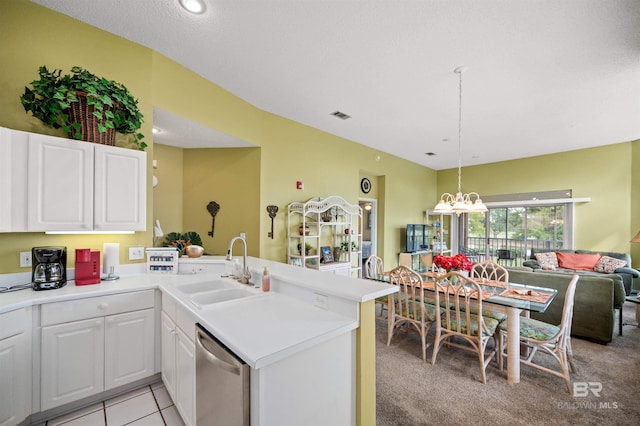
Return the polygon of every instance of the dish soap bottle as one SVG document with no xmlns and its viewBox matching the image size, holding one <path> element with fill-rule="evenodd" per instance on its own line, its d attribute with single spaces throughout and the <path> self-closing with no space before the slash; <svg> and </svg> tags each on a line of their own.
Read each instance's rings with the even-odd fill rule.
<svg viewBox="0 0 640 426">
<path fill-rule="evenodd" d="M 263 292 L 267 292 L 270 291 L 270 277 L 269 272 L 267 267 L 265 267 L 263 272 L 262 281 L 262 288 Z"/>
</svg>

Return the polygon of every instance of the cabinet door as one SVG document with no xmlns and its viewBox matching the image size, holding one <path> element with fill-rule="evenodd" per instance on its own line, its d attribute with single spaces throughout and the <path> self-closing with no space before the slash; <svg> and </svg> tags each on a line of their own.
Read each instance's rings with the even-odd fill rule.
<svg viewBox="0 0 640 426">
<path fill-rule="evenodd" d="M 105 391 L 134 381 L 154 375 L 154 309 L 148 309 L 132 312 L 109 316 L 105 318 L 105 348 L 106 346 L 104 375 L 105 379 Z"/>
<path fill-rule="evenodd" d="M 94 144 L 37 134 L 29 134 L 28 171 L 28 231 L 48 231 L 93 230 L 93 156 Z"/>
<path fill-rule="evenodd" d="M 161 376 L 167 390 L 174 402 L 177 400 L 176 390 L 176 327 L 175 323 L 171 320 L 167 314 L 163 311 L 161 315 Z"/>
<path fill-rule="evenodd" d="M 104 391 L 104 318 L 99 318 L 42 327 L 41 366 L 41 410 L 45 410 Z"/>
<path fill-rule="evenodd" d="M 177 398 L 174 402 L 183 420 L 187 426 L 195 426 L 195 409 L 196 405 L 195 396 L 195 344 L 177 327 L 176 356 L 176 386 Z"/>
<path fill-rule="evenodd" d="M 146 153 L 141 151 L 98 145 L 95 148 L 95 219 L 94 226 L 96 230 L 123 230 L 144 231 L 146 227 Z"/>
<path fill-rule="evenodd" d="M 12 171 L 12 157 L 11 134 L 9 129 L 4 128 L 0 128 L 0 200 L 4 200 L 0 205 L 0 232 L 11 232 L 11 203 L 6 201 L 10 200 L 11 195 Z M 0 417 L 0 423 L 2 420 Z"/>
<path fill-rule="evenodd" d="M 25 334 L 22 333 L 0 341 L 0 390 L 0 426 L 6 426 L 15 425 L 19 423 L 27 417 L 29 408 L 28 399 L 29 394 L 27 387 L 30 383 L 25 378 L 27 375 Z"/>
</svg>

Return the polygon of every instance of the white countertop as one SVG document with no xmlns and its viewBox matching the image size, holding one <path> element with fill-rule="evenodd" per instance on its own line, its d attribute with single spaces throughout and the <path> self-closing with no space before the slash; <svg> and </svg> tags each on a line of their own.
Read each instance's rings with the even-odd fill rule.
<svg viewBox="0 0 640 426">
<path fill-rule="evenodd" d="M 163 297 L 171 297 L 192 313 L 203 326 L 253 368 L 260 368 L 295 353 L 355 329 L 359 326 L 359 315 L 346 315 L 314 306 L 291 296 L 274 291 L 267 293 L 256 292 L 254 296 L 217 303 L 199 310 L 187 300 L 184 294 L 176 290 L 176 285 L 219 279 L 219 274 L 191 274 L 185 275 L 140 273 L 129 275 L 121 275 L 121 279 L 92 285 L 76 286 L 74 281 L 69 281 L 66 286 L 59 289 L 36 291 L 30 289 L 7 293 L 0 293 L 0 313 L 27 306 L 157 288 L 163 292 Z M 259 274 L 265 265 L 269 267 L 273 290 L 278 289 L 278 283 L 285 282 L 298 288 L 333 296 L 353 305 L 395 292 L 396 288 L 387 284 L 339 276 L 291 266 L 261 259 L 247 258 L 247 264 L 253 272 Z M 186 262 L 226 264 L 222 258 L 187 259 Z"/>
</svg>

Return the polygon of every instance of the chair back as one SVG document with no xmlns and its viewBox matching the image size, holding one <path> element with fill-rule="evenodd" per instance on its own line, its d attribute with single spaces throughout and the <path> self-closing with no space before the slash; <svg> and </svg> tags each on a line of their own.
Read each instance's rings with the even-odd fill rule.
<svg viewBox="0 0 640 426">
<path fill-rule="evenodd" d="M 383 271 L 383 260 L 379 257 L 375 255 L 371 255 L 365 262 L 365 278 L 372 279 L 380 279 L 382 275 Z"/>
<path fill-rule="evenodd" d="M 423 279 L 418 273 L 403 265 L 400 265 L 389 272 L 390 283 L 399 287 L 399 292 L 389 296 L 393 302 L 390 306 L 388 314 L 390 321 L 396 321 L 399 319 L 403 319 L 417 327 L 423 327 L 426 323 L 433 322 L 433 318 L 429 317 L 426 312 L 424 295 L 425 291 Z"/>
<path fill-rule="evenodd" d="M 480 342 L 485 337 L 493 335 L 493 331 L 488 330 L 482 316 L 479 312 L 483 312 L 482 307 L 482 287 L 476 282 L 458 272 L 452 271 L 441 277 L 437 281 L 438 290 L 435 294 L 437 304 L 443 302 L 440 306 L 449 306 L 442 317 L 437 319 L 437 327 L 443 329 L 448 334 L 454 334 L 464 338 L 470 342 L 475 341 Z"/>
<path fill-rule="evenodd" d="M 471 273 L 472 277 L 476 278 L 480 281 L 486 280 L 487 281 L 496 281 L 509 282 L 509 274 L 507 269 L 497 263 L 490 260 L 485 261 L 474 264 Z"/>
<path fill-rule="evenodd" d="M 570 338 L 570 334 L 572 323 L 575 294 L 579 278 L 579 274 L 574 274 L 566 290 L 561 322 L 559 326 L 560 329 L 558 337 L 562 344 L 564 344 L 566 340 Z"/>
</svg>

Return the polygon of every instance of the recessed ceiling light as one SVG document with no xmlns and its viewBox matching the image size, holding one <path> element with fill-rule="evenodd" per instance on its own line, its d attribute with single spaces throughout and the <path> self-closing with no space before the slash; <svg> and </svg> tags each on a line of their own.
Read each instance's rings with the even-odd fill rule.
<svg viewBox="0 0 640 426">
<path fill-rule="evenodd" d="M 200 14 L 204 12 L 205 8 L 205 6 L 203 0 L 179 0 L 180 3 L 183 8 L 189 12 L 195 14 Z"/>
</svg>

